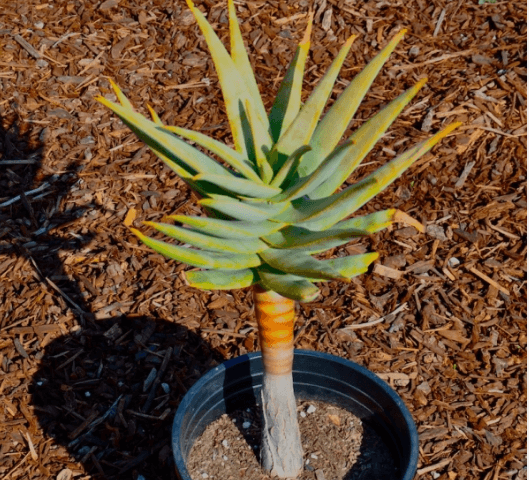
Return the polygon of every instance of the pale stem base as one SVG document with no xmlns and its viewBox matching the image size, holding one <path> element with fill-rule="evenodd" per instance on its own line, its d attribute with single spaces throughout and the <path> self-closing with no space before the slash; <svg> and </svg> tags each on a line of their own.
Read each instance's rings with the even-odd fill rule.
<svg viewBox="0 0 529 480">
<path fill-rule="evenodd" d="M 303 466 L 303 455 L 293 386 L 292 373 L 280 375 L 269 374 L 265 373 L 263 377 L 263 386 L 261 394 L 263 417 L 261 452 L 261 463 L 264 470 L 270 475 L 285 479 L 294 479 L 301 473 Z"/>
</svg>

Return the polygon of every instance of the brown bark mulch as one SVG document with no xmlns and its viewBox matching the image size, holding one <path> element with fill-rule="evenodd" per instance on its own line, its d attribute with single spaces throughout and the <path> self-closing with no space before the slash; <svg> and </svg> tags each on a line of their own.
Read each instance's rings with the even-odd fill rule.
<svg viewBox="0 0 529 480">
<path fill-rule="evenodd" d="M 213 63 L 185 2 L 131 0 L 29 1 L 0 4 L 0 456 L 1 479 L 174 478 L 169 430 L 181 398 L 199 377 L 219 362 L 258 348 L 256 326 L 249 291 L 203 292 L 186 286 L 183 275 L 186 266 L 166 260 L 138 243 L 123 221 L 159 220 L 168 213 L 200 214 L 193 194 L 113 115 L 93 99 L 96 94 L 112 96 L 107 76 L 115 80 L 142 113 L 148 101 L 166 123 L 195 129 L 231 143 Z M 298 309 L 296 347 L 327 352 L 354 360 L 377 373 L 397 390 L 413 413 L 421 440 L 417 479 L 521 480 L 526 478 L 526 238 L 526 4 L 518 1 L 384 1 L 327 0 L 288 2 L 270 1 L 235 2 L 266 107 L 270 108 L 274 94 L 304 30 L 309 8 L 315 9 L 315 24 L 303 95 L 310 93 L 349 34 L 358 34 L 337 83 L 335 94 L 404 26 L 410 30 L 373 85 L 351 125 L 351 131 L 420 78 L 428 75 L 429 81 L 350 180 L 356 180 L 449 122 L 459 120 L 465 124 L 359 213 L 398 207 L 426 224 L 425 235 L 400 225 L 327 253 L 336 256 L 378 250 L 382 256 L 373 269 L 350 284 L 322 283 L 322 296 Z M 226 3 L 206 1 L 201 6 L 223 39 L 227 38 Z"/>
</svg>

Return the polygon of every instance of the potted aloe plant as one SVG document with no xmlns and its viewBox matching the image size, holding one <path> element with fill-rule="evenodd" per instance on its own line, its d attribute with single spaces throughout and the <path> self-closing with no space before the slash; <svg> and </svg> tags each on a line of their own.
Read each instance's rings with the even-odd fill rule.
<svg viewBox="0 0 529 480">
<path fill-rule="evenodd" d="M 311 18 L 270 111 L 267 116 L 251 67 L 236 16 L 233 0 L 228 0 L 230 36 L 230 53 L 224 46 L 202 13 L 188 0 L 188 5 L 196 19 L 213 57 L 233 138 L 234 148 L 194 131 L 164 124 L 151 108 L 152 122 L 136 111 L 117 85 L 112 84 L 120 105 L 98 96 L 99 101 L 113 111 L 155 154 L 201 196 L 199 202 L 210 216 L 173 215 L 168 218 L 183 226 L 165 223 L 143 222 L 167 236 L 195 247 L 187 248 L 148 237 L 136 229 L 130 229 L 144 244 L 167 257 L 200 269 L 185 272 L 189 285 L 206 290 L 252 288 L 264 371 L 261 394 L 263 417 L 261 460 L 264 470 L 281 478 L 294 478 L 300 473 L 303 463 L 292 376 L 295 302 L 311 302 L 320 294 L 315 283 L 336 280 L 347 282 L 353 277 L 363 273 L 378 256 L 377 252 L 319 261 L 313 255 L 344 244 L 359 236 L 374 233 L 396 222 L 405 222 L 423 231 L 421 224 L 399 210 L 391 209 L 353 218 L 347 218 L 396 179 L 414 162 L 459 125 L 455 122 L 401 154 L 359 182 L 338 190 L 386 131 L 397 116 L 425 83 L 423 79 L 395 99 L 340 144 L 341 139 L 364 96 L 381 68 L 406 32 L 401 30 L 385 47 L 351 82 L 324 116 L 320 119 L 338 74 L 355 38 L 350 37 L 306 102 L 301 103 L 304 67 L 310 46 Z M 221 164 L 188 144 L 185 140 L 194 142 L 224 160 Z"/>
</svg>

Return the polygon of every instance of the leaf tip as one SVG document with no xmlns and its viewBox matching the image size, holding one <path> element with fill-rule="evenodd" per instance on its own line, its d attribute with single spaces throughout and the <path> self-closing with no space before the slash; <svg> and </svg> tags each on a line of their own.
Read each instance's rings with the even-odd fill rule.
<svg viewBox="0 0 529 480">
<path fill-rule="evenodd" d="M 132 227 L 129 227 L 129 230 L 140 239 L 145 237 L 140 231 Z"/>
<path fill-rule="evenodd" d="M 425 77 L 421 79 L 417 82 L 416 86 L 415 86 L 417 90 L 418 90 L 424 86 L 427 82 L 428 81 L 428 77 Z"/>
<path fill-rule="evenodd" d="M 305 45 L 310 44 L 310 40 L 311 34 L 314 15 L 314 11 L 312 9 L 309 14 L 308 22 L 307 25 L 306 30 L 302 39 L 300 43 L 300 45 Z"/>
<path fill-rule="evenodd" d="M 395 210 L 395 211 L 392 217 L 392 222 L 398 222 L 407 224 L 412 226 L 416 228 L 419 232 L 424 233 L 425 231 L 423 224 L 418 221 L 404 212 L 400 210 Z"/>
<path fill-rule="evenodd" d="M 148 110 L 151 115 L 152 118 L 155 123 L 159 123 L 159 117 L 158 115 L 152 107 L 147 103 L 146 105 Z"/>
<path fill-rule="evenodd" d="M 357 37 L 357 35 L 355 34 L 353 34 L 347 39 L 346 44 L 349 48 Z"/>
</svg>

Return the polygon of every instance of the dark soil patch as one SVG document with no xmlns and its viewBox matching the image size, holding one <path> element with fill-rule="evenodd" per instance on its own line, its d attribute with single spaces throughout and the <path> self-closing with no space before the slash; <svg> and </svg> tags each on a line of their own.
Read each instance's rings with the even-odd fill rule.
<svg viewBox="0 0 529 480">
<path fill-rule="evenodd" d="M 304 456 L 304 470 L 298 480 L 397 480 L 394 461 L 388 448 L 372 427 L 363 424 L 361 420 L 343 408 L 316 401 L 298 401 L 299 422 Z M 271 477 L 263 472 L 259 464 L 259 450 L 261 442 L 261 413 L 258 406 L 222 415 L 217 421 L 211 423 L 196 441 L 190 452 L 187 464 L 189 473 L 194 480 L 226 480 L 230 479 L 251 480 L 271 480 L 278 477 Z"/>
</svg>

